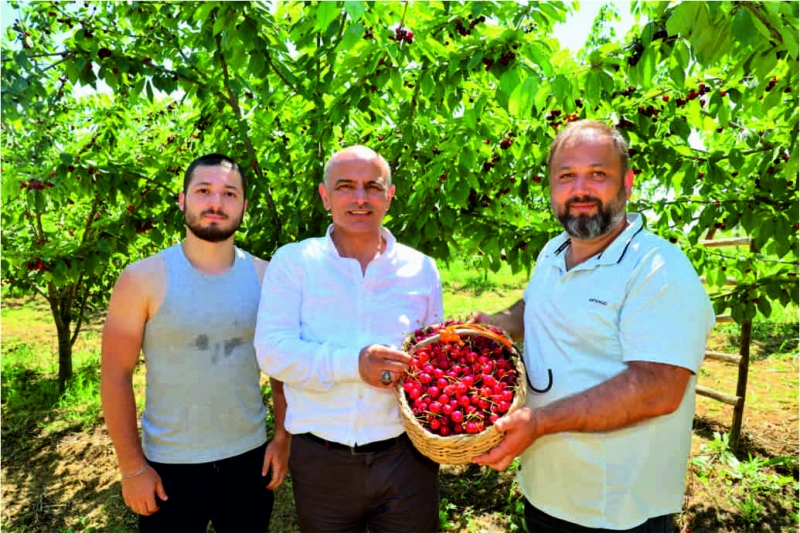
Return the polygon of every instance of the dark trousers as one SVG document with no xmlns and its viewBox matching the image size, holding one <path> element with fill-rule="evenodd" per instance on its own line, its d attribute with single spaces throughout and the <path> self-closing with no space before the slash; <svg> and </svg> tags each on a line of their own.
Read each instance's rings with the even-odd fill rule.
<svg viewBox="0 0 800 533">
<path fill-rule="evenodd" d="M 258 448 L 237 456 L 214 462 L 198 464 L 169 464 L 149 462 L 161 477 L 168 501 L 157 500 L 160 510 L 149 516 L 140 516 L 139 525 L 141 533 L 205 532 L 210 520 L 217 533 L 229 532 L 243 533 L 268 531 L 274 499 L 273 491 L 265 489 L 271 474 L 262 478 L 261 473 L 266 443 Z"/>
<path fill-rule="evenodd" d="M 347 449 L 322 443 L 304 433 L 292 438 L 289 464 L 300 530 L 304 532 L 400 532 L 426 533 L 438 531 L 438 505 L 439 501 L 438 464 L 421 455 L 413 446 L 405 435 L 387 450 L 371 453 L 353 453 Z"/>
<path fill-rule="evenodd" d="M 614 530 L 586 527 L 563 520 L 557 518 L 547 514 L 532 505 L 529 501 L 525 498 L 525 520 L 528 533 L 609 533 L 673 533 L 673 515 L 669 514 L 648 519 L 645 523 L 630 529 L 622 530 Z"/>
</svg>

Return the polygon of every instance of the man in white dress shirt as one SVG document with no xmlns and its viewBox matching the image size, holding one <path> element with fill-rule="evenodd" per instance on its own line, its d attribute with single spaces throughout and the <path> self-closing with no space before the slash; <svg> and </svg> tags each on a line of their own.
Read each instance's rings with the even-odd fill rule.
<svg viewBox="0 0 800 533">
<path fill-rule="evenodd" d="M 256 352 L 261 369 L 271 377 L 283 381 L 287 400 L 286 428 L 292 436 L 289 468 L 301 531 L 436 531 L 438 527 L 438 466 L 414 449 L 404 432 L 392 387 L 410 363 L 410 357 L 398 349 L 406 335 L 418 327 L 443 320 L 441 281 L 433 259 L 400 243 L 381 225 L 395 192 L 386 160 L 365 146 L 350 146 L 330 157 L 319 192 L 325 208 L 331 212 L 332 222 L 324 236 L 282 246 L 272 258 L 264 278 L 255 337 Z"/>
</svg>

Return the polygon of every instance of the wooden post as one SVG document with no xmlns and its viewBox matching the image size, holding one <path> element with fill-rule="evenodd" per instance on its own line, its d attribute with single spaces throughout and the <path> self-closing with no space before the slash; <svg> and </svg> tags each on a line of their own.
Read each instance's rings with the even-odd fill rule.
<svg viewBox="0 0 800 533">
<path fill-rule="evenodd" d="M 738 448 L 743 418 L 749 366 L 749 361 L 752 327 L 752 321 L 748 320 L 743 322 L 741 326 L 740 353 L 741 359 L 739 363 L 739 369 L 736 395 L 743 400 L 734 407 L 732 424 L 730 434 L 730 444 L 731 450 L 735 453 Z"/>
</svg>

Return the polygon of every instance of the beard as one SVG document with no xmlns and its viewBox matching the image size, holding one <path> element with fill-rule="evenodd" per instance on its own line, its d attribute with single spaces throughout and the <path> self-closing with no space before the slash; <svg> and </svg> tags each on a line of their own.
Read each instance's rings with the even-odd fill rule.
<svg viewBox="0 0 800 533">
<path fill-rule="evenodd" d="M 615 198 L 605 204 L 598 198 L 591 196 L 585 196 L 573 197 L 565 202 L 563 210 L 555 210 L 558 219 L 570 237 L 585 241 L 590 241 L 607 234 L 619 225 L 626 215 L 625 209 L 627 200 L 625 188 L 623 184 Z M 595 203 L 598 211 L 592 215 L 571 215 L 569 209 L 573 203 Z"/>
<path fill-rule="evenodd" d="M 207 214 L 212 214 L 222 216 L 227 220 L 229 218 L 226 213 L 209 209 L 202 212 L 197 216 L 191 215 L 187 212 L 184 213 L 185 223 L 188 229 L 198 238 L 208 242 L 215 243 L 224 241 L 231 237 L 238 229 L 241 225 L 243 218 L 244 210 L 230 227 L 221 227 L 213 223 L 207 226 L 201 225 L 200 219 Z"/>
</svg>

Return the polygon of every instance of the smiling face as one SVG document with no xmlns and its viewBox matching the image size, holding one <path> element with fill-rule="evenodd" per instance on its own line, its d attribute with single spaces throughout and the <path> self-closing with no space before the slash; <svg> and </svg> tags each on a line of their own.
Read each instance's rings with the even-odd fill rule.
<svg viewBox="0 0 800 533">
<path fill-rule="evenodd" d="M 625 219 L 627 201 L 630 197 L 634 174 L 629 170 L 623 174 L 623 164 L 610 136 L 594 129 L 586 129 L 576 132 L 558 147 L 551 160 L 550 173 L 551 204 L 555 214 L 570 236 L 583 241 L 591 241 L 613 232 Z"/>
<path fill-rule="evenodd" d="M 334 232 L 343 237 L 364 234 L 375 234 L 380 232 L 381 224 L 394 196 L 395 187 L 389 183 L 389 170 L 385 162 L 372 151 L 364 147 L 350 147 L 339 152 L 332 157 L 326 168 L 326 181 L 319 186 L 319 192 L 325 208 L 331 212 Z"/>
<path fill-rule="evenodd" d="M 216 166 L 199 166 L 194 169 L 186 193 L 179 194 L 179 207 L 184 212 L 187 229 L 197 237 L 208 242 L 221 242 L 231 238 L 241 224 L 247 203 L 242 188 L 242 181 L 239 173 L 228 164 L 224 163 Z"/>
</svg>

